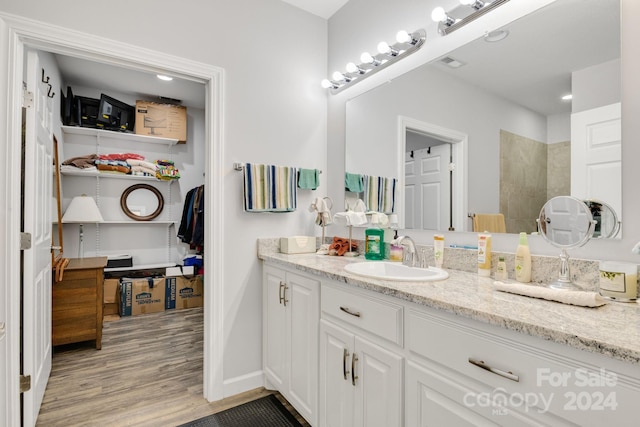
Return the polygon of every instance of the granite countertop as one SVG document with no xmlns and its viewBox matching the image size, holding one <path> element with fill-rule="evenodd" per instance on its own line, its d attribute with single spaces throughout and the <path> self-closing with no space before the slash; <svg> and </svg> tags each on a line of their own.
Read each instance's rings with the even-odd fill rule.
<svg viewBox="0 0 640 427">
<path fill-rule="evenodd" d="M 310 273 L 352 286 L 373 291 L 422 305 L 445 311 L 533 336 L 635 364 L 640 364 L 640 303 L 610 302 L 603 306 L 594 308 L 576 306 L 497 291 L 493 289 L 493 279 L 480 277 L 476 274 L 448 269 L 449 276 L 446 280 L 426 283 L 387 281 L 367 278 L 348 273 L 343 269 L 347 263 L 366 261 L 363 257 L 352 258 L 306 254 L 287 255 L 276 251 L 259 249 L 258 255 L 260 259 Z"/>
</svg>

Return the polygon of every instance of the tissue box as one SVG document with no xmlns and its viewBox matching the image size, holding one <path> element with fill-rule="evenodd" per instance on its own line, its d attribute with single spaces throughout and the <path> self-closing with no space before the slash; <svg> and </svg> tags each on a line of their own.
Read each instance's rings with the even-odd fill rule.
<svg viewBox="0 0 640 427">
<path fill-rule="evenodd" d="M 280 253 L 290 254 L 311 253 L 316 252 L 316 238 L 312 236 L 294 236 L 290 237 L 284 237 L 280 239 Z"/>
</svg>

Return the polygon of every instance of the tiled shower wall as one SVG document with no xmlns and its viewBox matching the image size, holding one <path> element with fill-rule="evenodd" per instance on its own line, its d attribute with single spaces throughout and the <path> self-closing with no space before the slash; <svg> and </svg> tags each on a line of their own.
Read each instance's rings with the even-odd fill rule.
<svg viewBox="0 0 640 427">
<path fill-rule="evenodd" d="M 547 144 L 501 130 L 500 135 L 500 211 L 505 215 L 506 229 L 508 233 L 531 232 L 538 231 L 535 220 L 539 215 L 540 211 L 545 202 L 552 197 L 559 195 L 568 195 L 570 182 L 570 141 L 556 144 Z"/>
</svg>

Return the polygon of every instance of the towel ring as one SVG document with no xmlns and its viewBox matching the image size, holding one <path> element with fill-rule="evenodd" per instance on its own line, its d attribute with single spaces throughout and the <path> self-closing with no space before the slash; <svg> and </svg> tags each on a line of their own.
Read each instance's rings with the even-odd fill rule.
<svg viewBox="0 0 640 427">
<path fill-rule="evenodd" d="M 328 208 L 330 211 L 333 207 L 333 202 L 331 198 L 327 196 L 326 196 L 322 199 L 328 202 Z M 330 206 L 329 204 L 330 202 Z"/>
</svg>

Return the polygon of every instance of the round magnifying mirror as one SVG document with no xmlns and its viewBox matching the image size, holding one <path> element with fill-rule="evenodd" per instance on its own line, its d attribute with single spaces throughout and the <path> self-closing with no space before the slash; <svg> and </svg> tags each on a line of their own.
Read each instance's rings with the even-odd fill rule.
<svg viewBox="0 0 640 427">
<path fill-rule="evenodd" d="M 620 229 L 620 222 L 614 209 L 608 204 L 602 201 L 594 199 L 584 200 L 584 202 L 591 212 L 593 219 L 596 223 L 592 238 L 615 238 Z"/>
<path fill-rule="evenodd" d="M 159 216 L 163 209 L 164 205 L 164 200 L 160 191 L 156 188 L 150 185 L 144 184 L 137 184 L 129 187 L 121 194 L 120 203 L 123 212 L 130 218 L 137 221 L 149 221 Z"/>
<path fill-rule="evenodd" d="M 553 245 L 562 249 L 560 256 L 561 265 L 559 279 L 548 286 L 559 289 L 578 289 L 571 279 L 567 249 L 583 246 L 593 235 L 596 223 L 588 206 L 582 200 L 569 196 L 558 196 L 547 201 L 543 207 L 537 220 L 539 231 L 545 240 Z"/>
</svg>

